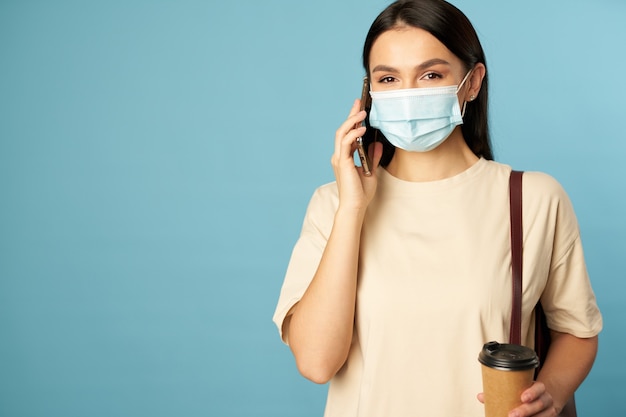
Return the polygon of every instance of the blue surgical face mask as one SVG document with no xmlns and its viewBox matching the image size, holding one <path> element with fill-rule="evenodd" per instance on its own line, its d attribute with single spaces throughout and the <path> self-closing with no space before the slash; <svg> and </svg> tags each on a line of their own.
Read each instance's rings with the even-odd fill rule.
<svg viewBox="0 0 626 417">
<path fill-rule="evenodd" d="M 470 70 L 458 86 L 404 89 L 376 92 L 371 90 L 372 103 L 369 118 L 370 125 L 380 130 L 393 146 L 409 151 L 424 152 L 434 149 L 447 139 L 456 126 L 463 123 L 463 114 L 460 109 L 457 94 L 459 90 L 470 75 Z"/>
</svg>

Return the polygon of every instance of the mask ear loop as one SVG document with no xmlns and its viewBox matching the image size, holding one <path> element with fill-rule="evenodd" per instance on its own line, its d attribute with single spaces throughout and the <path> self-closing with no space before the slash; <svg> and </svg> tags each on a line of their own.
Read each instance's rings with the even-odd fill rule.
<svg viewBox="0 0 626 417">
<path fill-rule="evenodd" d="M 458 87 L 456 93 L 458 94 L 459 91 L 462 87 L 465 82 L 473 71 L 473 69 L 470 69 L 461 82 Z M 463 103 L 461 111 L 461 118 L 463 118 L 465 113 L 467 101 L 464 100 Z"/>
<path fill-rule="evenodd" d="M 466 110 L 466 106 L 467 102 L 465 101 L 464 100 L 463 105 L 461 111 L 461 117 L 463 120 L 464 116 Z"/>
</svg>

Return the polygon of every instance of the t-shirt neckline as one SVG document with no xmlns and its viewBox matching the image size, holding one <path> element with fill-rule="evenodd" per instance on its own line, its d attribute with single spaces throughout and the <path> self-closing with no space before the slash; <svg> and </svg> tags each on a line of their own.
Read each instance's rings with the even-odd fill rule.
<svg viewBox="0 0 626 417">
<path fill-rule="evenodd" d="M 436 192 L 466 184 L 479 176 L 484 170 L 488 164 L 487 160 L 481 157 L 471 166 L 465 170 L 451 177 L 439 180 L 420 182 L 416 182 L 399 179 L 391 174 L 384 168 L 380 166 L 378 178 L 379 182 L 379 187 L 383 187 L 387 191 L 392 192 L 396 191 L 401 193 L 408 192 Z"/>
</svg>

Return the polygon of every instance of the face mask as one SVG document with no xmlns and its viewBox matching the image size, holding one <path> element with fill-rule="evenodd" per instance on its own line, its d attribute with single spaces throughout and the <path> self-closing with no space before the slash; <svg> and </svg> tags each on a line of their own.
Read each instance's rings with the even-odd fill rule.
<svg viewBox="0 0 626 417">
<path fill-rule="evenodd" d="M 369 118 L 370 125 L 380 130 L 393 146 L 409 151 L 424 152 L 434 149 L 446 140 L 456 126 L 463 123 L 463 115 L 459 107 L 457 93 L 472 71 L 469 71 L 459 86 L 452 86 L 429 88 L 419 88 L 395 90 L 378 92 L 370 91 L 372 102 Z"/>
</svg>

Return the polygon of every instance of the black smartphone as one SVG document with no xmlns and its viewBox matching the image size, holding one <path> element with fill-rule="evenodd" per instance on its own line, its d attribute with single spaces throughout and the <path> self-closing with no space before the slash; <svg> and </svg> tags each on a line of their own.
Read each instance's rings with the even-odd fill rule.
<svg viewBox="0 0 626 417">
<path fill-rule="evenodd" d="M 369 176 L 371 175 L 371 162 L 365 150 L 363 143 L 363 138 L 359 137 L 356 141 L 357 146 L 357 150 L 363 171 L 364 175 Z M 369 111 L 371 107 L 371 97 L 369 91 L 369 80 L 366 75 L 363 79 L 360 110 L 364 110 Z M 361 125 L 365 125 L 364 121 Z M 360 126 L 356 125 L 355 128 Z"/>
</svg>

